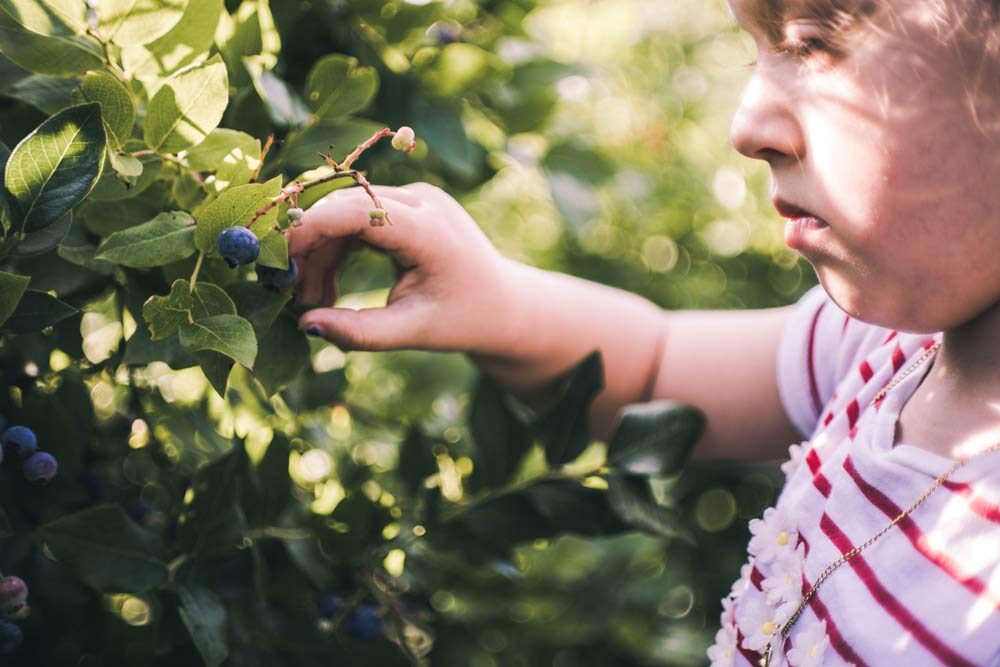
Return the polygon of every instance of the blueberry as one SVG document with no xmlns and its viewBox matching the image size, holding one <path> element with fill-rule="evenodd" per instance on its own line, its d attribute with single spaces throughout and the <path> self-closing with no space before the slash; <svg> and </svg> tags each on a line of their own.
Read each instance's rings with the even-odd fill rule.
<svg viewBox="0 0 1000 667">
<path fill-rule="evenodd" d="M 4 431 L 0 437 L 6 454 L 11 455 L 16 454 L 20 455 L 22 459 L 29 457 L 37 451 L 37 438 L 34 432 L 28 427 L 19 425 L 13 426 Z"/>
<path fill-rule="evenodd" d="M 317 600 L 317 604 L 320 616 L 324 618 L 332 618 L 340 611 L 342 604 L 342 599 L 335 593 L 328 592 L 320 595 Z"/>
<path fill-rule="evenodd" d="M 235 267 L 241 264 L 248 264 L 254 262 L 259 255 L 260 249 L 259 241 L 252 231 L 245 227 L 239 226 L 232 226 L 222 231 L 217 239 L 216 246 L 222 256 L 231 267 Z"/>
<path fill-rule="evenodd" d="M 58 470 L 58 463 L 55 457 L 46 452 L 37 452 L 24 462 L 22 468 L 25 478 L 32 483 L 39 485 L 45 485 L 55 476 Z"/>
<path fill-rule="evenodd" d="M 376 638 L 382 633 L 383 621 L 376 607 L 369 605 L 362 605 L 351 612 L 346 619 L 344 623 L 344 628 L 347 634 L 358 639 L 363 639 L 367 640 Z"/>
<path fill-rule="evenodd" d="M 28 590 L 27 586 L 23 580 L 16 576 L 8 576 L 0 579 L 0 613 L 9 617 L 17 614 L 25 608 L 28 594 Z"/>
<path fill-rule="evenodd" d="M 266 288 L 274 290 L 281 290 L 290 287 L 294 282 L 298 275 L 298 270 L 297 263 L 291 258 L 288 269 L 280 269 L 258 265 L 256 269 L 259 283 Z"/>
<path fill-rule="evenodd" d="M 19 647 L 23 639 L 23 635 L 19 626 L 9 621 L 4 620 L 0 620 L 0 654 L 11 654 Z"/>
</svg>

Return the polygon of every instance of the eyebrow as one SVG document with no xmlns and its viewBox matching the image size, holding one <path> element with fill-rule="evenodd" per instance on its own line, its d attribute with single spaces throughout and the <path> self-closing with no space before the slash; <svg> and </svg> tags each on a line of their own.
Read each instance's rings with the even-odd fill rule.
<svg viewBox="0 0 1000 667">
<path fill-rule="evenodd" d="M 859 17 L 874 14 L 878 9 L 879 4 L 877 0 L 748 0 L 742 2 L 743 10 L 742 14 L 748 19 L 748 23 L 755 25 L 773 42 L 782 41 L 785 24 L 789 19 L 800 16 L 814 19 L 820 22 L 830 22 L 836 26 L 843 27 L 845 17 L 849 17 L 848 22 Z"/>
</svg>

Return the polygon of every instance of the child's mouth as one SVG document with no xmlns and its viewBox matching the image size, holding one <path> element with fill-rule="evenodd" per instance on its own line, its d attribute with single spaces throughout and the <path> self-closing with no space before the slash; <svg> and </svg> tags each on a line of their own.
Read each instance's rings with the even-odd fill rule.
<svg viewBox="0 0 1000 667">
<path fill-rule="evenodd" d="M 828 224 L 821 219 L 814 216 L 807 216 L 790 219 L 786 222 L 785 235 L 786 244 L 793 249 L 801 249 L 807 245 L 813 240 L 817 234 L 828 228 Z"/>
</svg>

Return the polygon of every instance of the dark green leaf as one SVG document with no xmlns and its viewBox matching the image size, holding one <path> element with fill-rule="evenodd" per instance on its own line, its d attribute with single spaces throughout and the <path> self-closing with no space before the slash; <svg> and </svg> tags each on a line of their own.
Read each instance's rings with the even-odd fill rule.
<svg viewBox="0 0 1000 667">
<path fill-rule="evenodd" d="M 217 667 L 223 664 L 229 655 L 226 621 L 226 610 L 220 599 L 208 589 L 200 586 L 182 586 L 175 587 L 180 600 L 179 614 L 204 662 L 207 667 Z"/>
<path fill-rule="evenodd" d="M 588 422 L 588 412 L 591 404 L 604 387 L 604 377 L 600 351 L 594 351 L 571 371 L 560 392 L 561 396 L 557 404 L 536 422 L 537 435 L 545 445 L 546 459 L 553 465 L 563 464 L 573 460 L 583 452 L 591 441 Z"/>
<path fill-rule="evenodd" d="M 58 246 L 67 236 L 73 226 L 73 212 L 68 212 L 59 220 L 55 223 L 35 232 L 25 234 L 23 238 L 16 243 L 11 250 L 11 255 L 17 257 L 28 257 L 43 254 Z"/>
<path fill-rule="evenodd" d="M 176 211 L 162 213 L 149 221 L 131 228 L 112 234 L 99 246 L 96 258 L 134 268 L 147 268 L 165 265 L 188 257 L 196 252 L 194 241 L 195 228 L 193 219 L 188 213 Z"/>
<path fill-rule="evenodd" d="M 620 518 L 635 528 L 651 534 L 667 537 L 679 537 L 692 542 L 691 536 L 683 527 L 681 519 L 677 512 L 671 508 L 659 505 L 652 494 L 647 477 L 627 474 L 613 473 L 607 476 L 608 490 L 607 494 L 611 506 Z"/>
<path fill-rule="evenodd" d="M 182 552 L 187 553 L 196 558 L 231 554 L 242 544 L 245 528 L 245 517 L 239 502 L 243 484 L 247 477 L 249 464 L 243 444 L 237 440 L 229 452 L 199 470 L 190 487 L 191 497 L 184 510 L 178 530 L 177 543 Z"/>
<path fill-rule="evenodd" d="M 78 311 L 74 308 L 45 292 L 28 289 L 24 293 L 16 308 L 0 329 L 10 333 L 26 333 L 39 331 L 73 315 Z"/>
<path fill-rule="evenodd" d="M 249 368 L 253 366 L 257 351 L 257 342 L 252 327 L 248 321 L 236 315 L 217 315 L 188 323 L 182 324 L 179 331 L 181 345 L 190 351 L 210 350 L 221 353 Z"/>
<path fill-rule="evenodd" d="M 38 529 L 38 534 L 58 561 L 73 569 L 82 581 L 98 590 L 120 592 L 142 592 L 165 583 L 168 569 L 162 559 L 162 547 L 155 535 L 147 532 L 132 522 L 119 505 L 102 505 L 65 516 Z"/>
<path fill-rule="evenodd" d="M 87 73 L 80 86 L 80 94 L 85 102 L 95 102 L 101 105 L 102 117 L 109 132 L 108 140 L 117 149 L 130 137 L 136 118 L 135 104 L 130 93 L 117 77 L 102 71 L 93 71 Z"/>
<path fill-rule="evenodd" d="M 227 292 L 235 304 L 237 314 L 246 319 L 251 323 L 258 338 L 262 337 L 273 324 L 284 307 L 291 297 L 291 293 L 287 291 L 276 291 L 263 288 L 258 284 L 247 281 L 239 281 L 227 287 Z"/>
<path fill-rule="evenodd" d="M 299 329 L 295 318 L 286 316 L 278 318 L 259 342 L 259 351 L 253 369 L 254 374 L 264 387 L 268 396 L 273 395 L 294 379 L 310 362 L 310 349 L 304 333 Z"/>
<path fill-rule="evenodd" d="M 103 63 L 101 48 L 98 42 L 88 37 L 76 35 L 45 36 L 23 28 L 5 11 L 0 10 L 0 53 L 21 67 L 35 73 L 50 75 L 60 75 L 81 74 L 89 70 L 102 67 Z"/>
<path fill-rule="evenodd" d="M 30 276 L 19 275 L 4 272 L 0 272 L 0 325 L 4 324 L 14 311 L 21 299 L 30 281 Z"/>
<path fill-rule="evenodd" d="M 694 408 L 671 401 L 663 401 L 630 405 L 623 409 L 617 428 L 608 445 L 607 460 L 609 466 L 630 473 L 640 475 L 672 475 L 680 471 L 688 459 L 704 429 L 705 421 L 704 414 Z"/>
<path fill-rule="evenodd" d="M 3 92 L 8 96 L 34 106 L 45 114 L 52 115 L 71 105 L 71 94 L 79 83 L 80 79 L 40 75 L 31 75 L 19 81 Z"/>
<path fill-rule="evenodd" d="M 432 449 L 434 443 L 423 431 L 418 425 L 411 425 L 406 437 L 400 445 L 398 463 L 396 469 L 402 478 L 408 494 L 411 498 L 417 495 L 426 478 L 438 471 L 436 459 Z"/>
<path fill-rule="evenodd" d="M 528 424 L 524 423 L 508 405 L 504 392 L 489 378 L 481 375 L 474 392 L 469 418 L 469 427 L 476 446 L 473 456 L 474 467 L 473 474 L 468 481 L 470 488 L 474 490 L 502 485 L 512 478 L 522 459 L 531 447 L 533 440 Z"/>
</svg>

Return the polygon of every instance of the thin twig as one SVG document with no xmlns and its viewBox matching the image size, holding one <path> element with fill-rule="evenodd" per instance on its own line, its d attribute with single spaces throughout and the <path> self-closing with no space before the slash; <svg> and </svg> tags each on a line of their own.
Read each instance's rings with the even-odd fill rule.
<svg viewBox="0 0 1000 667">
<path fill-rule="evenodd" d="M 272 132 L 268 137 L 264 146 L 261 152 L 259 163 L 250 180 L 251 183 L 257 182 L 267 156 L 275 141 L 275 137 Z"/>
</svg>

